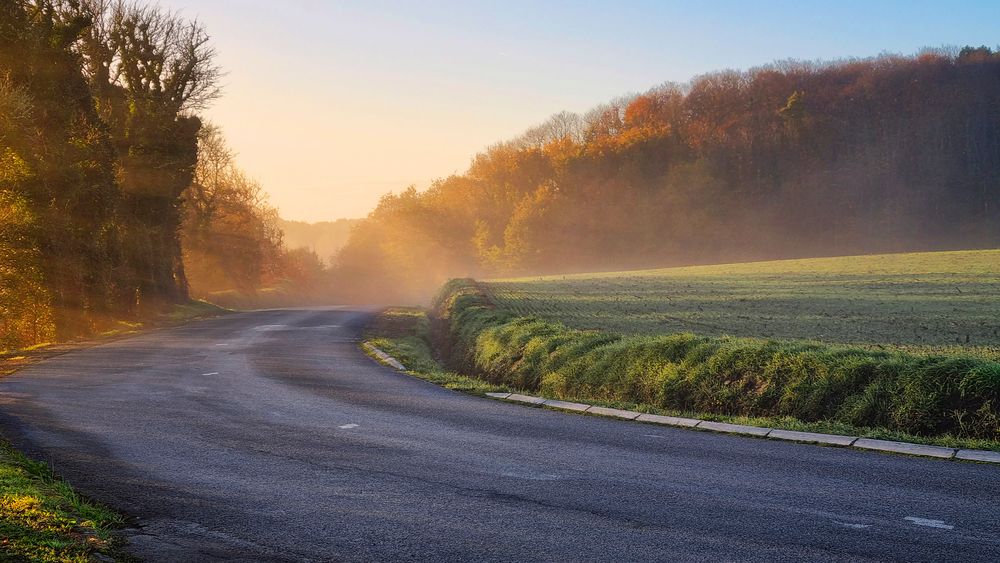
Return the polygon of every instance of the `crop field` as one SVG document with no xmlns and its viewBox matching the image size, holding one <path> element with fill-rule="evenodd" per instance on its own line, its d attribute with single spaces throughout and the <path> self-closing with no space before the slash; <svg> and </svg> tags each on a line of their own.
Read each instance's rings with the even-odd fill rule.
<svg viewBox="0 0 1000 563">
<path fill-rule="evenodd" d="M 802 339 L 867 346 L 895 346 L 918 352 L 965 352 L 994 359 L 1000 358 L 1000 250 L 894 254 L 780 261 L 483 281 L 480 285 L 494 303 L 517 314 L 561 322 L 573 328 L 601 330 L 625 334 L 658 334 L 686 332 L 712 336 L 725 335 L 787 339 Z"/>
</svg>

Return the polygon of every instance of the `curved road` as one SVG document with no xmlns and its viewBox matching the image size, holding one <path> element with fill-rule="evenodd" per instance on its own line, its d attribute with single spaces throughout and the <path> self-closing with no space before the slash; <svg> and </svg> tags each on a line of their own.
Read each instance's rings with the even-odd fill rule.
<svg viewBox="0 0 1000 563">
<path fill-rule="evenodd" d="M 456 393 L 376 365 L 356 348 L 367 313 L 329 308 L 243 313 L 155 332 L 55 357 L 0 381 L 0 421 L 7 436 L 34 457 L 47 460 L 81 491 L 136 518 L 136 528 L 129 532 L 133 552 L 153 561 L 463 560 L 664 561 L 773 560 L 998 560 L 1000 552 L 1000 467 L 905 457 L 698 432 L 529 408 Z"/>
</svg>

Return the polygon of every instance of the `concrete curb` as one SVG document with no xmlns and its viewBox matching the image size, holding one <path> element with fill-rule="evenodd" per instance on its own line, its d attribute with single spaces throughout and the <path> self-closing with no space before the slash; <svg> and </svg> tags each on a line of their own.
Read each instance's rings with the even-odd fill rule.
<svg viewBox="0 0 1000 563">
<path fill-rule="evenodd" d="M 604 416 L 620 418 L 628 420 L 636 419 L 641 413 L 636 412 L 596 406 L 591 406 L 583 412 Z"/>
<path fill-rule="evenodd" d="M 958 449 L 947 447 L 837 435 L 766 428 L 696 419 L 650 414 L 532 396 L 514 393 L 491 392 L 484 395 L 494 399 L 518 402 L 535 406 L 543 406 L 556 409 L 647 423 L 712 431 L 722 433 L 753 436 L 778 440 L 846 447 L 916 456 L 953 459 L 1000 464 L 1000 452 L 981 450 Z M 401 371 L 407 370 L 401 362 L 366 341 L 362 346 L 383 363 Z"/>
<path fill-rule="evenodd" d="M 549 399 L 549 400 L 544 401 L 543 405 L 564 410 L 568 410 L 572 411 L 581 412 L 587 411 L 590 407 L 590 405 Z"/>
<path fill-rule="evenodd" d="M 954 448 L 838 435 L 775 429 L 687 418 L 649 414 L 525 395 L 509 393 L 485 393 L 491 398 L 518 402 L 532 405 L 654 424 L 700 429 L 729 434 L 747 435 L 778 440 L 846 447 L 944 459 L 956 459 L 1000 464 L 1000 452 L 981 450 L 958 450 Z"/>
<path fill-rule="evenodd" d="M 858 439 L 857 437 L 849 436 L 824 434 L 776 429 L 770 432 L 767 437 L 777 439 L 808 443 L 815 443 L 827 445 L 850 446 L 854 444 Z"/>
<path fill-rule="evenodd" d="M 658 424 L 685 427 L 696 427 L 701 421 L 696 419 L 692 419 L 677 417 L 667 416 L 648 414 L 644 413 L 635 419 L 641 422 L 648 422 Z"/>
<path fill-rule="evenodd" d="M 1000 463 L 1000 452 L 976 450 L 967 450 L 963 449 L 958 451 L 955 456 L 956 459 L 969 460 L 974 461 L 994 463 Z"/>
<path fill-rule="evenodd" d="M 728 433 L 766 437 L 772 430 L 771 428 L 750 426 L 720 422 L 710 421 L 702 421 L 695 427 L 697 428 L 710 430 L 723 433 Z"/>
<path fill-rule="evenodd" d="M 540 405 L 545 402 L 545 399 L 540 397 L 536 397 L 518 394 L 510 394 L 505 400 L 520 402 L 536 405 Z"/>
<path fill-rule="evenodd" d="M 402 371 L 406 370 L 405 366 L 393 357 L 389 355 L 375 346 L 367 342 L 366 342 L 361 345 L 383 363 L 388 365 L 398 370 Z"/>
<path fill-rule="evenodd" d="M 864 438 L 859 438 L 853 445 L 854 447 L 864 449 L 933 457 L 948 459 L 954 457 L 956 450 L 952 448 L 908 443 Z"/>
</svg>

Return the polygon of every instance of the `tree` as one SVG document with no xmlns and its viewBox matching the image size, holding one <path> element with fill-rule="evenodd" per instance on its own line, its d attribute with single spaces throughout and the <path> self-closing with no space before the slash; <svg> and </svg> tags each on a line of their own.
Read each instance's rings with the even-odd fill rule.
<svg viewBox="0 0 1000 563">
<path fill-rule="evenodd" d="M 114 178 L 114 156 L 109 137 L 94 108 L 94 101 L 81 69 L 81 60 L 72 48 L 90 21 L 69 2 L 20 0 L 0 4 L 0 107 L 4 109 L 0 122 L 0 163 L 5 217 L 11 222 L 6 240 L 7 265 L 17 271 L 17 276 L 5 279 L 5 292 L 22 298 L 24 306 L 35 307 L 40 318 L 51 318 L 62 336 L 86 329 L 95 317 L 109 312 L 114 288 L 113 264 L 114 244 L 112 234 L 119 193 Z M 46 331 L 40 331 L 35 338 L 49 338 Z"/>
<path fill-rule="evenodd" d="M 197 143 L 201 120 L 188 112 L 202 108 L 218 95 L 219 68 L 215 64 L 215 54 L 204 29 L 198 22 L 185 20 L 160 8 L 123 1 L 85 0 L 82 6 L 94 24 L 77 46 L 86 63 L 86 69 L 103 118 L 110 125 L 122 169 L 123 215 L 125 222 L 123 265 L 131 270 L 139 300 L 172 301 L 186 297 L 187 287 L 180 242 L 181 196 L 191 183 L 197 159 Z"/>
<path fill-rule="evenodd" d="M 234 155 L 217 127 L 210 124 L 203 128 L 199 136 L 199 158 L 192 181 L 183 198 L 182 244 L 184 261 L 187 266 L 192 289 L 198 295 L 204 297 L 215 291 L 234 290 L 252 296 L 267 279 L 273 280 L 283 276 L 286 262 L 277 212 L 267 204 L 267 199 L 262 187 L 235 166 Z"/>
</svg>

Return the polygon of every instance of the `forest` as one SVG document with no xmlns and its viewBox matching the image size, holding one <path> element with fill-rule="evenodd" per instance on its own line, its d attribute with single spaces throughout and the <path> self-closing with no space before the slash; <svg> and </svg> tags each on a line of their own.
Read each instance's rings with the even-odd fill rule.
<svg viewBox="0 0 1000 563">
<path fill-rule="evenodd" d="M 219 95 L 220 70 L 204 27 L 153 5 L 112 0 L 9 0 L 0 3 L 0 351 L 92 333 L 118 319 L 141 319 L 173 304 L 222 286 L 247 291 L 266 285 L 304 283 L 322 267 L 314 253 L 287 250 L 282 243 L 276 212 L 268 205 L 261 187 L 237 168 L 220 130 L 198 117 L 198 112 Z"/>
<path fill-rule="evenodd" d="M 447 278 L 543 274 L 886 252 L 998 247 L 1000 237 L 1000 53 L 986 46 L 820 63 L 784 61 L 745 71 L 720 71 L 700 76 L 685 84 L 666 84 L 601 105 L 583 115 L 562 112 L 514 139 L 494 144 L 475 157 L 466 173 L 439 180 L 423 192 L 413 188 L 383 198 L 375 211 L 354 229 L 333 270 L 333 287 L 341 298 L 367 302 L 425 302 Z"/>
</svg>

